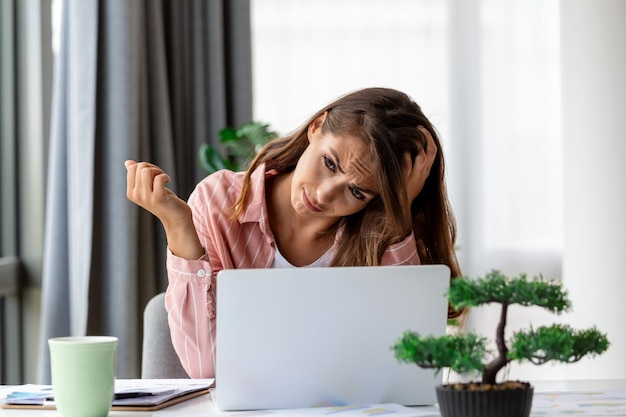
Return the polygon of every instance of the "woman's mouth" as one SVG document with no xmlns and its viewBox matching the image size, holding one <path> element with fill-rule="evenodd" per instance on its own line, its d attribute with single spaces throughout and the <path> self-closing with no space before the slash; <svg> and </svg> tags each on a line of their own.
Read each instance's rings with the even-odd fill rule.
<svg viewBox="0 0 626 417">
<path fill-rule="evenodd" d="M 323 210 L 322 209 L 316 206 L 308 197 L 305 191 L 303 189 L 302 198 L 304 203 L 306 207 L 310 210 L 314 212 L 320 212 Z"/>
</svg>

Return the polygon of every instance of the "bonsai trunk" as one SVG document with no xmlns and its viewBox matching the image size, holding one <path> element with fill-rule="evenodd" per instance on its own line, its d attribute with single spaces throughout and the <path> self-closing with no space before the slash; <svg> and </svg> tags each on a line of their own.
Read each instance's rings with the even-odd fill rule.
<svg viewBox="0 0 626 417">
<path fill-rule="evenodd" d="M 500 319 L 496 331 L 496 338 L 495 340 L 498 354 L 485 368 L 483 372 L 482 381 L 483 384 L 495 384 L 497 373 L 511 361 L 507 357 L 508 349 L 505 342 L 505 330 L 507 319 L 508 304 L 504 303 L 502 305 Z"/>
</svg>

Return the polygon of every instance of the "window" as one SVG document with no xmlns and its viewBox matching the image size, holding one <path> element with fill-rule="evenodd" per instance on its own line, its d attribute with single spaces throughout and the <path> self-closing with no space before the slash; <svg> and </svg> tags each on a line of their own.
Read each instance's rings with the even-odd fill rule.
<svg viewBox="0 0 626 417">
<path fill-rule="evenodd" d="M 447 159 L 449 192 L 459 225 L 459 256 L 464 273 L 476 275 L 495 267 L 514 273 L 521 269 L 533 274 L 529 267 L 560 277 L 560 251 L 562 246 L 559 20 L 559 1 L 433 0 L 369 0 L 319 1 L 252 0 L 254 118 L 268 123 L 280 133 L 286 133 L 305 121 L 311 113 L 339 95 L 361 87 L 386 86 L 404 90 L 419 103 L 441 134 Z"/>
</svg>

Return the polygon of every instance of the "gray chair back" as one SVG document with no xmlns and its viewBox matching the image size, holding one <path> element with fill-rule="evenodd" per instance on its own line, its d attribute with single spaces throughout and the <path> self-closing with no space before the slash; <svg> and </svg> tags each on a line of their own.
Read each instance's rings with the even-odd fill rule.
<svg viewBox="0 0 626 417">
<path fill-rule="evenodd" d="M 141 375 L 143 379 L 159 379 L 182 378 L 189 378 L 180 361 L 173 347 L 169 328 L 167 320 L 167 314 L 164 303 L 165 293 L 159 293 L 149 301 L 144 310 L 144 330 L 142 350 L 142 364 Z"/>
</svg>

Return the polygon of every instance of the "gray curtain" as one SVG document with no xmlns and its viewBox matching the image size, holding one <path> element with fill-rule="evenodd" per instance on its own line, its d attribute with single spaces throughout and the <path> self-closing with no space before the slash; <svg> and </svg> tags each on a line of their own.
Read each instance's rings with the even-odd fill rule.
<svg viewBox="0 0 626 417">
<path fill-rule="evenodd" d="M 49 158 L 43 270 L 42 320 L 39 383 L 49 382 L 48 337 L 93 334 L 117 336 L 120 340 L 118 356 L 118 378 L 139 378 L 141 362 L 142 312 L 148 300 L 166 287 L 165 258 L 166 245 L 162 228 L 155 218 L 126 200 L 126 172 L 123 164 L 126 159 L 151 161 L 163 167 L 174 180 L 169 186 L 183 198 L 187 198 L 195 185 L 205 175 L 196 163 L 198 149 L 203 142 L 216 142 L 219 129 L 251 120 L 251 70 L 249 0 L 66 0 L 63 5 L 61 48 L 55 76 Z"/>
<path fill-rule="evenodd" d="M 49 134 L 50 99 L 52 77 L 51 12 L 49 0 L 0 0 L 0 340 L 0 382 L 6 384 L 18 384 L 35 379 L 37 371 L 36 357 L 39 344 L 39 307 L 44 225 L 44 194 L 46 169 L 47 139 Z"/>
</svg>

